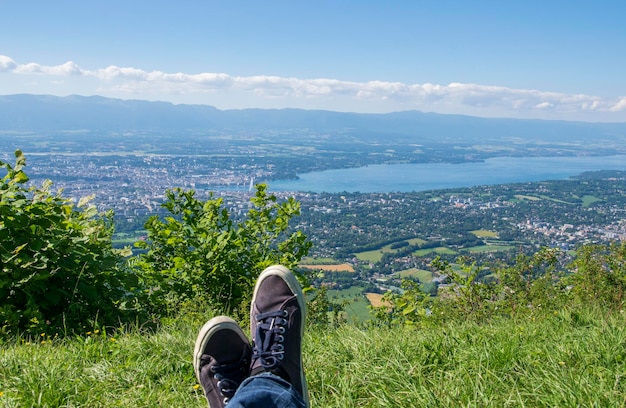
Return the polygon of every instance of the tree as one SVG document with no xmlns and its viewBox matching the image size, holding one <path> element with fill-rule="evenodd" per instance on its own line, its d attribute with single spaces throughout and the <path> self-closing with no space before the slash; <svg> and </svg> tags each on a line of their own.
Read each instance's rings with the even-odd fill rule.
<svg viewBox="0 0 626 408">
<path fill-rule="evenodd" d="M 45 333 L 67 334 L 95 324 L 118 324 L 125 314 L 125 301 L 132 297 L 127 288 L 132 287 L 136 278 L 122 269 L 122 251 L 112 249 L 112 213 L 99 214 L 95 206 L 89 204 L 89 198 L 81 199 L 76 207 L 70 199 L 62 197 L 62 191 L 50 192 L 52 183 L 46 180 L 40 187 L 24 185 L 29 179 L 23 170 L 26 160 L 21 151 L 16 150 L 16 166 L 0 161 L 0 167 L 8 170 L 0 184 L 0 333 L 7 334 L 25 333 L 31 335 Z"/>
<path fill-rule="evenodd" d="M 280 204 L 274 195 L 268 194 L 266 184 L 257 184 L 255 196 L 251 198 L 252 207 L 243 221 L 235 222 L 223 204 L 223 198 L 211 198 L 206 201 L 197 200 L 194 190 L 184 191 L 180 189 L 168 190 L 163 206 L 171 215 L 163 219 L 153 215 L 145 225 L 148 235 L 148 240 L 137 243 L 138 247 L 147 251 L 136 258 L 136 266 L 143 281 L 152 314 L 174 315 L 185 302 L 201 300 L 203 307 L 210 307 L 226 312 L 242 311 L 251 294 L 255 280 L 263 269 L 272 264 L 281 264 L 292 269 L 307 254 L 311 244 L 302 232 L 288 232 L 289 220 L 300 213 L 300 204 L 291 197 Z"/>
</svg>

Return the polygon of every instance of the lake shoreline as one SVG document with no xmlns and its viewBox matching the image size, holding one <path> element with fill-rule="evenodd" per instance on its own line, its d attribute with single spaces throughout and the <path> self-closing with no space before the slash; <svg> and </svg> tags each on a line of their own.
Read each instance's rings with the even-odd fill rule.
<svg viewBox="0 0 626 408">
<path fill-rule="evenodd" d="M 478 161 L 458 163 L 432 163 L 374 164 L 357 168 L 337 169 L 298 174 L 299 179 L 268 181 L 269 188 L 273 191 L 294 191 L 319 193 L 362 192 L 408 192 L 470 187 L 488 185 L 568 179 L 589 171 L 612 170 L 626 170 L 626 154 L 612 156 L 542 157 L 496 157 Z"/>
</svg>

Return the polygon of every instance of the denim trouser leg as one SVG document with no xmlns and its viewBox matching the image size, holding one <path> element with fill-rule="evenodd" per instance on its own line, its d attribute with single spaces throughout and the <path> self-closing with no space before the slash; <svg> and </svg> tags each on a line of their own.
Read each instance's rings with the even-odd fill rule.
<svg viewBox="0 0 626 408">
<path fill-rule="evenodd" d="M 270 373 L 265 373 L 247 378 L 239 387 L 232 399 L 228 403 L 227 408 L 248 408 L 253 407 L 274 408 L 305 408 L 305 404 L 299 394 L 288 382 L 277 376 Z"/>
</svg>

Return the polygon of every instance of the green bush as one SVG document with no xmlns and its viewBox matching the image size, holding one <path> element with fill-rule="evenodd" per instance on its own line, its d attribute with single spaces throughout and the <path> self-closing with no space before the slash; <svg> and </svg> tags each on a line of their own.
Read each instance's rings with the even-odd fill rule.
<svg viewBox="0 0 626 408">
<path fill-rule="evenodd" d="M 482 273 L 482 268 L 463 259 L 459 259 L 460 272 L 455 271 L 447 262 L 435 259 L 431 265 L 447 277 L 445 285 L 439 287 L 437 298 L 429 297 L 420 286 L 406 280 L 402 282 L 402 293 L 388 292 L 383 298 L 386 302 L 385 306 L 372 309 L 376 323 L 409 325 L 469 320 L 485 324 L 497 318 L 543 318 L 566 311 L 576 315 L 592 306 L 605 312 L 623 312 L 626 293 L 626 242 L 603 245 L 583 245 L 576 252 L 572 261 L 568 263 L 564 262 L 563 253 L 556 249 L 542 248 L 530 256 L 520 255 L 513 264 L 493 267 L 490 279 L 477 279 Z"/>
<path fill-rule="evenodd" d="M 422 290 L 419 283 L 409 279 L 403 279 L 401 285 L 401 293 L 389 291 L 381 298 L 385 305 L 371 308 L 371 312 L 374 318 L 376 323 L 382 323 L 386 325 L 397 324 L 401 324 L 409 326 L 419 326 L 428 320 L 429 307 L 433 303 L 428 294 Z"/>
<path fill-rule="evenodd" d="M 243 312 L 246 308 L 256 279 L 263 269 L 273 264 L 281 264 L 292 269 L 307 254 L 311 244 L 302 232 L 288 232 L 289 220 L 300 213 L 299 203 L 291 197 L 280 204 L 274 195 L 268 195 L 265 184 L 258 184 L 255 195 L 251 198 L 252 207 L 242 221 L 236 222 L 224 206 L 222 198 L 211 198 L 206 201 L 197 200 L 194 190 L 184 191 L 180 189 L 168 190 L 163 206 L 171 215 L 163 219 L 153 215 L 145 225 L 149 239 L 137 243 L 138 248 L 146 250 L 134 260 L 138 275 L 142 278 L 146 299 L 152 313 L 158 315 L 174 315 L 187 304 L 215 309 L 230 313 Z"/>
<path fill-rule="evenodd" d="M 25 183 L 29 180 L 23 169 L 26 163 L 24 155 L 19 150 L 15 152 L 16 166 L 0 161 L 0 166 L 8 171 L 0 183 L 0 334 L 24 333 L 30 335 L 45 333 L 65 334 L 79 330 L 88 325 L 97 324 L 116 324 L 124 315 L 124 302 L 129 296 L 128 288 L 134 286 L 134 275 L 128 274 L 121 268 L 122 254 L 112 248 L 112 226 L 110 213 L 99 214 L 95 206 L 89 204 L 89 199 L 81 199 L 77 206 L 69 199 L 62 197 L 61 191 L 50 193 L 51 181 L 45 181 L 41 187 L 26 187 Z"/>
<path fill-rule="evenodd" d="M 499 301 L 500 313 L 509 316 L 516 316 L 530 314 L 536 316 L 560 310 L 567 301 L 567 296 L 563 276 L 568 273 L 566 268 L 559 262 L 563 255 L 560 250 L 553 248 L 542 248 L 530 256 L 522 255 L 518 256 L 512 265 L 504 265 L 497 269 L 495 273 L 498 279 L 499 287 Z"/>
<path fill-rule="evenodd" d="M 609 245 L 588 245 L 583 247 L 578 251 L 577 256 L 570 268 L 576 271 L 569 276 L 567 282 L 571 284 L 573 299 L 580 304 L 593 304 L 614 311 L 622 311 L 624 306 L 626 293 L 626 241 L 620 244 L 616 243 Z"/>
</svg>

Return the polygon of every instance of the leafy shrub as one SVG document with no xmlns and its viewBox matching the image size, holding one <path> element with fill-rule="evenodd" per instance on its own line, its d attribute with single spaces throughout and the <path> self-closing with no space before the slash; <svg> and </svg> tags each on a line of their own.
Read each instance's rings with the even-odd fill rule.
<svg viewBox="0 0 626 408">
<path fill-rule="evenodd" d="M 336 327 L 347 322 L 344 311 L 349 302 L 348 300 L 338 301 L 331 299 L 326 286 L 315 289 L 311 287 L 305 289 L 305 294 L 308 298 L 307 303 L 307 314 L 306 321 L 308 325 L 317 329 L 322 329 L 330 327 Z"/>
<path fill-rule="evenodd" d="M 567 271 L 561 264 L 559 259 L 562 254 L 560 250 L 553 248 L 542 248 L 530 256 L 524 255 L 518 256 L 513 264 L 502 266 L 495 271 L 499 284 L 499 305 L 501 313 L 511 316 L 517 316 L 521 314 L 532 314 L 536 316 L 561 309 L 566 301 L 565 281 L 561 278 Z"/>
<path fill-rule="evenodd" d="M 448 262 L 442 261 L 437 257 L 433 262 L 433 266 L 447 276 L 447 286 L 439 288 L 439 298 L 435 315 L 440 317 L 465 319 L 470 318 L 479 321 L 492 317 L 496 310 L 497 303 L 495 302 L 497 298 L 498 286 L 494 281 L 478 279 L 483 273 L 483 268 L 464 258 L 459 259 L 459 271 L 455 270 Z"/>
<path fill-rule="evenodd" d="M 82 329 L 87 324 L 116 324 L 123 316 L 124 301 L 129 295 L 127 288 L 134 286 L 134 275 L 128 274 L 119 266 L 122 260 L 121 253 L 113 249 L 111 238 L 112 232 L 111 213 L 99 214 L 95 206 L 89 204 L 89 199 L 81 199 L 77 206 L 69 199 L 62 197 L 61 191 L 50 193 L 51 181 L 45 181 L 41 187 L 32 186 L 27 188 L 24 184 L 29 180 L 23 169 L 26 163 L 24 155 L 19 150 L 15 152 L 16 166 L 0 161 L 0 166 L 8 171 L 0 183 L 0 333 L 6 334 L 23 332 L 27 334 L 55 333 L 62 334 Z"/>
<path fill-rule="evenodd" d="M 571 284 L 574 301 L 583 304 L 594 304 L 612 310 L 623 310 L 626 293 L 626 241 L 620 244 L 614 243 L 608 246 L 598 245 L 588 245 L 583 247 L 578 251 L 577 256 L 571 266 L 575 272 L 568 277 L 567 283 Z"/>
<path fill-rule="evenodd" d="M 293 197 L 279 203 L 274 195 L 268 195 L 266 184 L 257 184 L 251 207 L 243 221 L 235 222 L 223 204 L 223 198 L 211 198 L 206 201 L 197 200 L 194 190 L 184 191 L 180 189 L 168 190 L 163 206 L 171 215 L 163 219 L 153 215 L 145 225 L 148 235 L 148 240 L 139 242 L 135 245 L 147 251 L 135 258 L 135 265 L 145 287 L 146 302 L 152 313 L 162 315 L 174 315 L 181 307 L 190 302 L 226 312 L 245 311 L 244 303 L 249 300 L 256 279 L 262 270 L 272 264 L 281 264 L 292 269 L 307 254 L 311 244 L 300 231 L 288 233 L 289 220 L 300 213 L 300 205 Z"/>
<path fill-rule="evenodd" d="M 403 279 L 401 285 L 401 293 L 389 291 L 381 298 L 384 305 L 370 308 L 376 321 L 387 325 L 396 324 L 401 324 L 411 326 L 418 326 L 426 322 L 428 318 L 432 301 L 427 293 L 422 290 L 419 283 L 408 279 Z"/>
<path fill-rule="evenodd" d="M 440 285 L 437 298 L 430 298 L 418 285 L 407 280 L 403 281 L 401 293 L 388 292 L 382 299 L 388 303 L 384 307 L 374 308 L 373 313 L 376 321 L 391 324 L 417 325 L 437 321 L 463 321 L 486 322 L 496 318 L 543 318 L 565 312 L 577 317 L 590 307 L 607 312 L 623 311 L 626 293 L 626 242 L 603 245 L 584 245 L 577 250 L 574 259 L 568 264 L 564 261 L 562 252 L 553 248 L 542 248 L 530 256 L 520 255 L 513 264 L 494 267 L 488 279 L 481 277 L 484 269 L 460 257 L 458 271 L 446 262 L 436 258 L 431 265 L 446 276 L 446 284 Z"/>
</svg>

